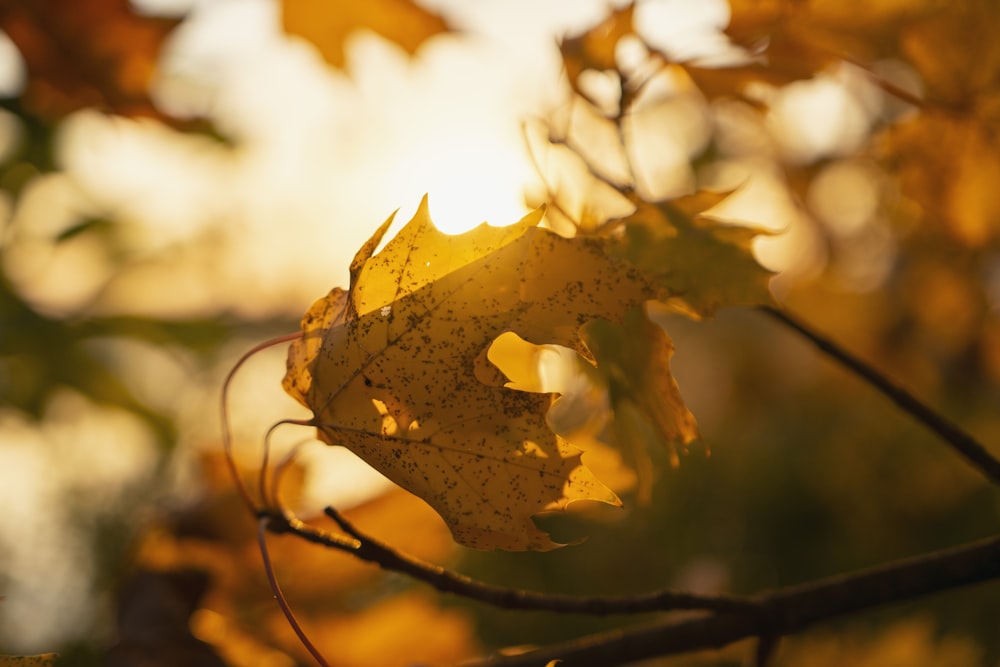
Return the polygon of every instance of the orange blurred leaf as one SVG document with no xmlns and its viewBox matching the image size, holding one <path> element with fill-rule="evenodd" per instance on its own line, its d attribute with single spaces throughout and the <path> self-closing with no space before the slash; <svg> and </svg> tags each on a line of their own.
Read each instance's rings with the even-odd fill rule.
<svg viewBox="0 0 1000 667">
<path fill-rule="evenodd" d="M 314 616 L 304 623 L 307 631 L 324 654 L 336 657 L 336 664 L 343 667 L 365 667 L 371 665 L 386 667 L 407 667 L 413 665 L 443 665 L 458 664 L 475 656 L 479 650 L 472 621 L 459 610 L 443 608 L 422 595 L 406 592 L 379 601 L 363 610 Z M 273 629 L 290 647 L 297 641 L 283 618 L 275 613 L 272 618 Z"/>
<path fill-rule="evenodd" d="M 347 0 L 283 0 L 283 25 L 286 32 L 305 38 L 316 46 L 330 65 L 341 68 L 345 65 L 344 45 L 348 35 L 359 29 L 368 29 L 395 43 L 412 55 L 427 39 L 451 29 L 442 17 L 421 7 L 410 0 L 368 0 L 364 2 L 351 2 Z"/>
<path fill-rule="evenodd" d="M 751 252 L 751 243 L 761 230 L 718 222 L 705 215 L 706 211 L 723 200 L 728 194 L 701 192 L 669 201 L 653 202 L 638 201 L 636 211 L 622 220 L 625 230 L 618 252 L 653 278 L 670 293 L 665 302 L 675 310 L 696 318 L 710 316 L 721 307 L 735 305 L 758 305 L 772 303 L 768 286 L 771 273 L 759 265 Z"/>
<path fill-rule="evenodd" d="M 0 655 L 0 667 L 51 667 L 57 664 L 58 659 L 58 655 L 54 653 L 41 654 L 28 656 L 18 656 Z"/>
<path fill-rule="evenodd" d="M 965 110 L 982 105 L 983 98 L 993 98 L 992 111 L 997 112 L 996 100 L 1000 88 L 997 84 L 1000 73 L 1000 40 L 998 36 L 996 5 L 992 0 L 962 0 L 937 6 L 934 11 L 924 13 L 907 22 L 901 31 L 901 48 L 908 61 L 918 70 L 926 86 L 926 98 L 933 103 Z M 1000 115 L 994 115 L 993 120 L 1000 120 Z"/>
<path fill-rule="evenodd" d="M 905 193 L 923 206 L 928 222 L 942 226 L 951 236 L 968 247 L 981 247 L 1000 236 L 1000 196 L 995 185 L 1000 177 L 1000 50 L 994 4 L 983 0 L 968 0 L 942 6 L 938 11 L 913 19 L 902 28 L 902 42 L 905 55 L 921 75 L 926 86 L 925 103 L 918 114 L 906 118 L 883 133 L 881 148 L 889 166 L 895 170 Z"/>
<path fill-rule="evenodd" d="M 141 570 L 153 571 L 165 581 L 195 570 L 208 574 L 208 590 L 190 619 L 192 634 L 208 644 L 230 665 L 237 667 L 261 664 L 295 664 L 292 655 L 308 660 L 279 610 L 270 603 L 270 592 L 260 565 L 255 518 L 245 512 L 234 491 L 221 456 L 209 455 L 202 460 L 207 495 L 196 505 L 171 518 L 169 522 L 147 528 L 136 548 L 136 563 Z M 338 551 L 319 549 L 305 541 L 268 536 L 268 549 L 285 593 L 302 621 L 316 631 L 314 636 L 321 642 L 333 631 L 344 643 L 329 655 L 364 653 L 377 649 L 366 643 L 362 619 L 379 620 L 380 614 L 343 613 L 345 600 L 351 605 L 374 596 L 388 603 L 399 593 L 397 580 L 369 563 Z M 343 512 L 376 536 L 392 540 L 399 548 L 421 560 L 448 562 L 456 547 L 439 516 L 417 497 L 397 489 Z M 448 650 L 470 654 L 471 638 L 464 631 L 460 615 L 428 608 L 427 615 L 440 614 L 444 624 L 422 630 L 428 649 L 414 649 L 416 655 L 449 655 Z M 165 590 L 143 588 L 137 602 L 157 604 Z M 314 525 L 335 533 L 338 529 L 332 521 L 319 516 Z M 122 599 L 121 610 L 135 612 L 129 600 Z M 413 647 L 414 638 L 411 634 L 408 641 L 401 637 L 398 643 Z M 358 635 L 343 634 L 342 628 L 358 630 Z M 160 636 L 150 632 L 147 643 L 155 642 Z M 163 651 L 166 661 L 176 653 Z M 142 618 L 136 618 L 134 624 L 141 627 Z M 443 657 L 433 662 L 452 662 Z"/>
<path fill-rule="evenodd" d="M 730 67 L 706 67 L 694 61 L 681 64 L 701 91 L 709 98 L 740 96 L 751 81 L 779 86 L 810 78 L 833 64 L 844 60 L 864 64 L 899 56 L 900 25 L 925 13 L 930 3 L 926 0 L 866 2 L 801 2 L 797 0 L 730 0 L 731 20 L 725 32 L 734 43 L 744 48 L 749 56 L 746 63 Z"/>
<path fill-rule="evenodd" d="M 141 16 L 133 12 L 128 0 L 33 0 L 29 2 L 2 0 L 0 4 L 0 28 L 10 37 L 24 58 L 28 76 L 22 98 L 26 110 L 45 119 L 56 119 L 81 108 L 91 107 L 127 116 L 161 116 L 148 97 L 148 88 L 155 71 L 158 54 L 163 41 L 179 21 Z"/>
<path fill-rule="evenodd" d="M 980 247 L 1000 234 L 1000 194 L 995 186 L 1000 178 L 1000 143 L 997 139 L 995 127 L 985 127 L 971 119 L 965 119 L 929 112 L 902 123 L 888 131 L 885 137 L 890 164 L 895 165 L 903 191 L 923 206 L 929 223 L 943 227 L 948 234 L 968 247 Z"/>
</svg>

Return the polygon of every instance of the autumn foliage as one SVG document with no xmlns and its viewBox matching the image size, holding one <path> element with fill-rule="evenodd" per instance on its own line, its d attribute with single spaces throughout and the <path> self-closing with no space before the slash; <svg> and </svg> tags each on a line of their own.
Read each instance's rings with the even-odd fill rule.
<svg viewBox="0 0 1000 667">
<path fill-rule="evenodd" d="M 149 99 L 149 89 L 158 52 L 168 34 L 177 24 L 176 20 L 153 20 L 133 14 L 127 0 L 90 0 L 79 3 L 54 0 L 26 3 L 13 0 L 0 4 L 0 26 L 13 42 L 24 58 L 28 77 L 21 99 L 26 111 L 50 120 L 55 120 L 79 109 L 92 107 L 129 116 L 161 116 Z M 81 29 L 81 26 L 100 26 L 100 29 Z"/>
<path fill-rule="evenodd" d="M 395 482 L 424 498 L 443 515 L 458 542 L 477 548 L 548 549 L 557 546 L 530 521 L 535 514 L 562 509 L 578 499 L 620 504 L 613 492 L 594 478 L 580 460 L 581 451 L 552 431 L 545 418 L 554 396 L 507 389 L 495 368 L 509 359 L 489 355 L 493 340 L 509 331 L 536 345 L 554 344 L 576 349 L 582 358 L 593 357 L 587 344 L 587 325 L 604 319 L 619 322 L 648 299 L 671 294 L 628 263 L 614 258 L 614 245 L 587 238 L 566 239 L 539 227 L 540 211 L 509 227 L 481 226 L 460 236 L 447 236 L 433 228 L 425 200 L 414 219 L 377 255 L 370 257 L 391 219 L 364 246 L 353 262 L 353 281 L 349 293 L 338 289 L 312 307 L 303 320 L 303 337 L 290 351 L 286 389 L 313 411 L 323 441 L 349 447 Z M 659 427 L 666 446 L 685 445 L 696 437 L 693 419 L 682 403 L 660 348 L 639 342 L 634 351 L 651 353 L 639 363 L 661 377 L 664 419 L 650 422 Z M 622 352 L 605 345 L 597 365 L 600 373 Z M 534 351 L 527 349 L 528 360 L 509 361 L 528 368 Z"/>
<path fill-rule="evenodd" d="M 311 471 L 296 446 L 272 456 L 272 429 L 259 458 L 229 423 L 231 385 L 253 358 L 241 358 L 225 381 L 222 446 L 196 457 L 201 494 L 194 501 L 122 519 L 123 534 L 95 524 L 93 542 L 121 540 L 104 556 L 118 620 L 102 640 L 60 651 L 81 664 L 285 665 L 317 660 L 339 665 L 470 664 L 492 665 L 613 664 L 685 654 L 697 664 L 813 665 L 855 664 L 994 664 L 1000 647 L 992 633 L 1000 552 L 995 529 L 1000 387 L 1000 25 L 989 0 L 848 3 L 730 0 L 723 58 L 685 55 L 659 36 L 654 0 L 609 8 L 597 23 L 559 39 L 561 101 L 544 116 L 524 119 L 525 151 L 536 173 L 521 221 L 495 220 L 451 236 L 433 225 L 436 193 L 426 196 L 409 222 L 352 221 L 373 229 L 350 263 L 348 285 L 324 284 L 300 321 L 226 313 L 191 319 L 108 315 L 97 308 L 67 315 L 38 307 L 15 281 L 0 273 L 0 364 L 0 386 L 12 408 L 40 422 L 59 387 L 129 411 L 156 433 L 165 477 L 184 429 L 103 364 L 102 341 L 137 341 L 190 357 L 198 369 L 234 359 L 226 343 L 242 335 L 288 347 L 282 388 L 310 414 L 275 426 L 353 453 L 391 481 L 394 489 L 350 508 L 302 509 Z M 34 180 L 61 168 L 48 150 L 66 117 L 85 108 L 225 140 L 224 129 L 165 113 L 150 94 L 162 48 L 186 18 L 146 16 L 123 0 L 0 2 L 0 26 L 24 59 L 24 88 L 3 106 L 26 127 L 32 148 L 3 167 L 1 182 L 15 208 Z M 373 32 L 413 59 L 436 40 L 473 39 L 441 14 L 410 0 L 347 1 L 282 0 L 281 28 L 339 72 L 349 66 L 351 38 Z M 52 243 L 90 237 L 112 257 L 121 256 L 113 211 L 107 220 L 82 220 Z M 47 655 L 0 659 L 0 664 L 49 664 Z M 24 218 L 12 218 L 10 239 L 18 240 Z M 325 251 L 302 237 L 302 254 Z"/>
</svg>

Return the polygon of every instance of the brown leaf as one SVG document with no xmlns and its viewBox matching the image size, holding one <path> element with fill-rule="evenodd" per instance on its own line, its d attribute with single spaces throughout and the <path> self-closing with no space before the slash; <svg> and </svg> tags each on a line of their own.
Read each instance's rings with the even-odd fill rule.
<svg viewBox="0 0 1000 667">
<path fill-rule="evenodd" d="M 889 163 L 895 167 L 904 192 L 923 206 L 929 224 L 940 227 L 960 243 L 969 247 L 980 247 L 1000 236 L 1000 192 L 996 187 L 1000 174 L 1000 145 L 996 132 L 999 126 L 985 126 L 974 118 L 953 116 L 930 111 L 903 122 L 889 130 L 884 137 Z"/>
<path fill-rule="evenodd" d="M 176 20 L 144 17 L 134 13 L 128 0 L 33 0 L 29 2 L 2 0 L 0 4 L 0 28 L 11 38 L 25 60 L 28 78 L 22 98 L 26 110 L 45 119 L 56 119 L 78 109 L 92 107 L 127 116 L 160 116 L 148 97 L 148 87 L 155 71 L 158 54 L 164 39 L 176 24 Z"/>
<path fill-rule="evenodd" d="M 368 29 L 397 44 L 412 55 L 428 39 L 438 34 L 447 32 L 451 29 L 442 17 L 421 7 L 410 0 L 367 0 L 363 2 L 352 2 L 348 0 L 283 0 L 283 25 L 286 32 L 303 37 L 315 45 L 329 64 L 340 69 L 345 65 L 344 43 L 349 34 L 360 29 Z"/>
<path fill-rule="evenodd" d="M 926 12 L 930 3 L 926 0 L 908 0 L 904 2 L 802 2 L 798 0 L 731 0 L 731 21 L 725 32 L 734 43 L 745 48 L 751 57 L 745 64 L 729 67 L 705 67 L 696 62 L 681 64 L 707 98 L 741 96 L 749 82 L 759 82 L 780 86 L 810 78 L 840 60 L 864 64 L 899 56 L 900 26 Z"/>
<path fill-rule="evenodd" d="M 1000 175 L 1000 50 L 994 3 L 983 0 L 967 0 L 941 6 L 937 11 L 915 18 L 902 27 L 904 54 L 920 73 L 926 86 L 925 103 L 918 114 L 904 119 L 883 134 L 881 147 L 889 165 L 897 171 L 904 192 L 923 206 L 929 223 L 942 226 L 947 233 L 966 246 L 980 247 L 1000 236 L 1000 196 L 995 185 Z"/>
<path fill-rule="evenodd" d="M 919 72 L 926 87 L 926 98 L 933 103 L 970 110 L 978 98 L 996 96 L 1000 74 L 1000 33 L 997 26 L 996 4 L 990 0 L 963 0 L 938 6 L 936 10 L 915 17 L 904 25 L 901 32 L 903 53 Z"/>
</svg>

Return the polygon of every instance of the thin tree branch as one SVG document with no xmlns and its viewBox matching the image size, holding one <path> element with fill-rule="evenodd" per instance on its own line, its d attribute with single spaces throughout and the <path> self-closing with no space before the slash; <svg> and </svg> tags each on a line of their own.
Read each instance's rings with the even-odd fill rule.
<svg viewBox="0 0 1000 667">
<path fill-rule="evenodd" d="M 825 336 L 813 330 L 803 322 L 781 309 L 763 306 L 759 310 L 808 339 L 819 349 L 881 392 L 898 406 L 940 437 L 994 484 L 1000 485 L 1000 462 L 979 442 L 955 424 L 916 398 L 906 390 L 897 385 L 864 361 L 859 359 Z"/>
<path fill-rule="evenodd" d="M 715 613 L 662 621 L 649 625 L 600 633 L 513 656 L 498 656 L 465 665 L 469 667 L 541 667 L 556 659 L 560 667 L 612 666 L 649 658 L 723 647 L 739 640 L 755 636 L 776 637 L 796 632 L 813 623 L 874 607 L 981 582 L 1000 577 L 1000 535 L 954 548 L 892 562 L 857 572 L 765 592 L 751 598 L 760 605 L 756 613 Z"/>
<path fill-rule="evenodd" d="M 759 603 L 735 596 L 707 596 L 671 591 L 657 591 L 643 594 L 616 596 L 583 596 L 535 592 L 502 587 L 475 580 L 444 568 L 418 560 L 360 532 L 332 507 L 325 511 L 349 537 L 334 534 L 317 529 L 293 517 L 278 513 L 268 515 L 268 528 L 275 533 L 291 533 L 311 542 L 350 553 L 356 557 L 375 564 L 385 570 L 403 573 L 430 585 L 441 592 L 454 594 L 506 609 L 533 610 L 594 615 L 629 614 L 674 610 L 705 610 L 746 614 L 757 610 Z"/>
<path fill-rule="evenodd" d="M 751 663 L 753 667 L 766 667 L 771 658 L 774 654 L 780 640 L 779 636 L 771 634 L 764 634 L 759 636 L 755 649 L 753 662 Z"/>
<path fill-rule="evenodd" d="M 232 431 L 230 424 L 228 403 L 230 388 L 237 372 L 251 357 L 265 349 L 287 342 L 301 338 L 302 332 L 291 333 L 273 338 L 255 346 L 241 356 L 228 372 L 224 380 L 220 394 L 220 416 L 222 427 L 222 441 L 225 460 L 231 476 L 244 503 L 255 515 L 259 513 L 257 502 L 254 500 L 240 474 L 234 457 Z"/>
<path fill-rule="evenodd" d="M 275 598 L 292 629 L 302 644 L 320 667 L 328 667 L 329 663 L 318 649 L 310 640 L 296 618 L 282 591 L 272 566 L 266 541 L 266 530 L 270 521 L 267 516 L 260 516 L 258 520 L 258 527 L 257 534 L 259 550 L 267 578 Z"/>
</svg>

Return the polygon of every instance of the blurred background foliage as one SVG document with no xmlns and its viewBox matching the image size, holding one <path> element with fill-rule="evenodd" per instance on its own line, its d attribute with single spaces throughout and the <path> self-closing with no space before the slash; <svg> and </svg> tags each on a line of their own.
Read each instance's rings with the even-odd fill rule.
<svg viewBox="0 0 1000 667">
<path fill-rule="evenodd" d="M 217 391 L 227 367 L 252 343 L 293 329 L 309 302 L 345 279 L 350 254 L 388 212 L 430 190 L 436 220 L 513 222 L 526 205 L 548 201 L 554 229 L 587 228 L 628 209 L 612 188 L 625 185 L 650 202 L 707 189 L 736 191 L 715 213 L 772 231 L 753 246 L 778 300 L 991 444 L 1000 438 L 1000 18 L 991 0 L 862 2 L 647 0 L 613 9 L 600 2 L 344 2 L 225 0 L 130 3 L 126 0 L 3 0 L 0 136 L 0 499 L 0 653 L 59 651 L 65 664 L 172 664 L 291 665 L 307 661 L 269 593 L 257 553 L 254 522 L 238 502 L 219 459 Z M 730 309 L 700 323 L 665 311 L 658 316 L 676 342 L 675 372 L 712 453 L 697 447 L 672 469 L 664 452 L 650 504 L 636 504 L 622 475 L 627 510 L 544 519 L 558 537 L 590 536 L 580 545 L 546 554 L 477 553 L 455 547 L 439 519 L 421 502 L 380 482 L 342 455 L 310 449 L 286 485 L 289 504 L 307 513 L 333 501 L 364 529 L 407 552 L 501 585 L 573 593 L 631 593 L 659 587 L 749 593 L 951 545 L 996 531 L 997 495 L 977 473 L 883 399 L 795 336 L 754 311 Z M 286 536 L 271 540 L 279 580 L 314 640 L 336 665 L 447 664 L 487 651 L 572 637 L 623 621 L 498 611 L 436 595 L 424 587 Z M 784 642 L 774 661 L 779 665 L 985 665 L 999 662 L 1000 584 L 993 583 L 825 624 Z M 283 362 L 280 350 L 253 363 L 234 390 L 234 418 L 249 477 L 259 456 L 253 449 L 270 422 L 300 413 L 278 391 Z M 747 646 L 662 663 L 741 665 Z"/>
</svg>

